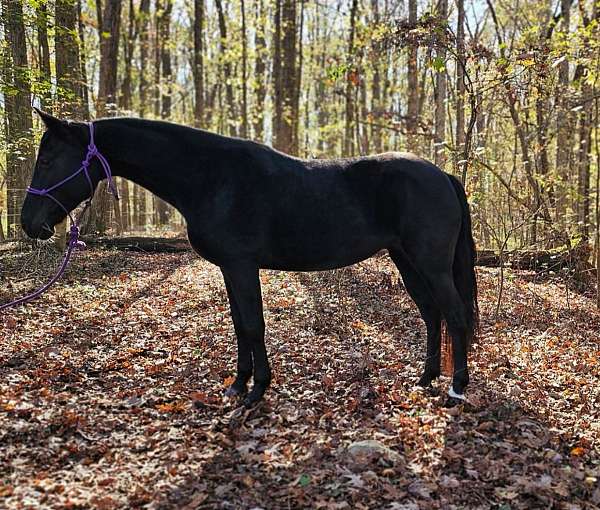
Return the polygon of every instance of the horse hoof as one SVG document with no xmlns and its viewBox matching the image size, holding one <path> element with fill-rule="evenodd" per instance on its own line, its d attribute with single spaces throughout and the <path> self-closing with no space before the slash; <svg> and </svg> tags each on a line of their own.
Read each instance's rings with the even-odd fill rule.
<svg viewBox="0 0 600 510">
<path fill-rule="evenodd" d="M 448 397 L 445 402 L 443 406 L 445 408 L 454 408 L 461 405 L 465 404 L 465 400 L 453 397 Z"/>
<path fill-rule="evenodd" d="M 467 403 L 466 397 L 462 394 L 456 393 L 451 386 L 448 392 L 448 397 L 443 407 L 449 408 L 454 407 Z"/>
<path fill-rule="evenodd" d="M 429 386 L 423 387 L 423 391 L 429 396 L 431 397 L 435 397 L 439 396 L 441 390 L 437 387 L 435 387 L 431 384 L 427 385 Z"/>
<path fill-rule="evenodd" d="M 251 399 L 249 395 L 248 397 L 244 398 L 243 403 L 242 401 L 243 406 L 247 409 L 250 409 L 260 402 L 260 399 L 252 398 Z"/>
<path fill-rule="evenodd" d="M 233 387 L 235 386 L 230 386 L 225 390 L 224 395 L 225 397 L 230 398 L 238 398 L 244 395 L 246 391 L 242 391 L 237 388 Z"/>
<path fill-rule="evenodd" d="M 245 397 L 242 403 L 245 408 L 248 409 L 252 408 L 262 401 L 263 395 L 262 393 L 259 394 L 252 391 Z"/>
<path fill-rule="evenodd" d="M 423 388 L 427 388 L 431 387 L 432 381 L 438 378 L 440 376 L 438 375 L 433 375 L 426 373 L 422 375 L 417 384 Z"/>
</svg>

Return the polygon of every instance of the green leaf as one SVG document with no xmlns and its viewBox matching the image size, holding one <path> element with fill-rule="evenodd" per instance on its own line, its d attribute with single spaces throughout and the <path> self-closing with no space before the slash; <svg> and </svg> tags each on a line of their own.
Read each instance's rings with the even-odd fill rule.
<svg viewBox="0 0 600 510">
<path fill-rule="evenodd" d="M 437 72 L 443 72 L 445 69 L 445 63 L 443 58 L 440 57 L 436 57 L 432 59 L 431 63 L 431 67 Z"/>
<path fill-rule="evenodd" d="M 309 485 L 311 481 L 311 479 L 310 475 L 303 473 L 299 478 L 298 482 L 301 487 L 305 487 Z"/>
</svg>

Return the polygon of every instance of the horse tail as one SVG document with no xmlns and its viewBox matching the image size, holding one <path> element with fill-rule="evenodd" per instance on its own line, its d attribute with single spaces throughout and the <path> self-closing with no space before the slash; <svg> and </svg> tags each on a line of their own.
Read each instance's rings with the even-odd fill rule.
<svg viewBox="0 0 600 510">
<path fill-rule="evenodd" d="M 477 297 L 477 282 L 475 270 L 476 254 L 475 244 L 472 235 L 471 215 L 464 188 L 460 181 L 454 176 L 447 174 L 460 203 L 462 211 L 462 218 L 460 231 L 455 250 L 453 265 L 453 280 L 464 306 L 467 330 L 466 334 L 467 352 L 476 339 L 479 328 L 479 313 Z M 453 372 L 452 340 L 448 332 L 445 321 L 442 321 L 441 338 L 442 369 L 445 374 L 451 376 Z"/>
<path fill-rule="evenodd" d="M 476 257 L 476 250 L 472 232 L 471 215 L 464 188 L 460 181 L 452 175 L 448 175 L 449 179 L 453 186 L 462 208 L 462 219 L 460 231 L 455 250 L 453 265 L 453 276 L 455 285 L 464 305 L 467 327 L 467 351 L 476 339 L 479 327 L 479 313 L 477 297 L 477 281 L 475 269 Z"/>
</svg>

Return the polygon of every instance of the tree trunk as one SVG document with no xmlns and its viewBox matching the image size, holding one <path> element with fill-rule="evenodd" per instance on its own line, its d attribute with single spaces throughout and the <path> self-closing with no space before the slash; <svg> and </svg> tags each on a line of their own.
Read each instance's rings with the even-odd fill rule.
<svg viewBox="0 0 600 510">
<path fill-rule="evenodd" d="M 434 121 L 434 161 L 436 165 L 443 167 L 446 161 L 446 145 L 445 141 L 446 131 L 446 109 L 447 83 L 445 63 L 446 59 L 446 49 L 441 47 L 436 50 L 436 58 L 442 68 L 437 70 L 435 82 L 435 98 Z M 448 16 L 448 0 L 439 0 L 438 16 L 445 21 Z"/>
<path fill-rule="evenodd" d="M 204 119 L 206 115 L 204 97 L 204 73 L 203 52 L 204 8 L 204 0 L 194 0 L 194 31 L 193 71 L 195 95 L 194 110 L 194 120 L 196 127 L 202 127 L 204 124 Z"/>
<path fill-rule="evenodd" d="M 241 19 L 242 53 L 242 115 L 241 138 L 248 138 L 248 106 L 247 102 L 248 98 L 247 93 L 247 61 L 248 57 L 247 52 L 247 42 L 246 19 L 244 0 L 240 0 Z"/>
<path fill-rule="evenodd" d="M 133 55 L 137 36 L 134 0 L 129 0 L 128 4 L 127 31 L 123 38 L 123 54 L 124 74 L 121 86 L 119 110 L 129 113 L 133 110 L 132 97 L 132 73 Z M 129 231 L 131 227 L 131 200 L 130 187 L 135 185 L 129 183 L 126 179 L 115 178 L 116 184 L 119 190 L 120 200 L 120 213 L 121 227 L 123 231 Z"/>
<path fill-rule="evenodd" d="M 139 114 L 142 118 L 146 116 L 147 112 L 147 104 L 149 83 L 147 76 L 147 68 L 149 47 L 150 0 L 140 0 L 139 13 L 136 17 L 136 32 L 139 36 L 139 108 Z M 136 230 L 145 225 L 146 203 L 147 192 L 140 186 L 133 184 L 133 202 L 132 223 Z"/>
<path fill-rule="evenodd" d="M 262 0 L 255 0 L 255 14 L 256 18 L 255 27 L 255 36 L 254 40 L 255 46 L 255 91 L 255 106 L 253 114 L 253 118 L 254 138 L 259 141 L 263 141 L 264 137 L 264 114 L 266 91 L 266 71 L 265 58 L 266 54 L 265 31 L 264 25 L 265 23 Z"/>
<path fill-rule="evenodd" d="M 172 0 L 166 0 L 162 9 L 162 13 L 159 18 L 159 29 L 160 51 L 162 76 L 161 109 L 161 118 L 166 119 L 171 117 L 172 97 L 172 65 L 170 44 L 171 17 L 173 4 Z"/>
<path fill-rule="evenodd" d="M 355 121 L 354 114 L 355 110 L 354 101 L 355 91 L 359 81 L 358 71 L 354 62 L 354 43 L 356 27 L 356 22 L 358 6 L 358 0 L 352 0 L 350 15 L 350 29 L 348 43 L 347 57 L 352 64 L 348 67 L 346 79 L 345 96 L 345 129 L 343 145 L 343 156 L 351 156 L 355 154 L 354 125 Z"/>
<path fill-rule="evenodd" d="M 417 134 L 419 123 L 419 85 L 418 52 L 418 48 L 415 44 L 411 44 L 409 48 L 408 59 L 407 78 L 408 94 L 407 117 L 407 143 L 409 151 L 415 153 L 419 152 L 418 142 L 419 143 Z M 409 0 L 409 26 L 416 26 L 417 20 L 417 0 Z"/>
<path fill-rule="evenodd" d="M 99 85 L 97 104 L 96 108 L 99 116 L 105 116 L 113 113 L 116 108 L 117 92 L 117 72 L 118 56 L 120 33 L 120 22 L 122 5 L 121 0 L 105 0 L 105 5 L 101 24 L 99 25 L 100 53 L 100 62 Z"/>
<path fill-rule="evenodd" d="M 592 128 L 594 121 L 593 101 L 595 94 L 595 89 L 589 82 L 587 78 L 591 70 L 585 60 L 576 67 L 573 80 L 579 86 L 581 99 L 583 103 L 583 107 L 579 113 L 579 142 L 577 162 L 578 171 L 577 188 L 577 216 L 579 233 L 587 240 L 590 236 L 590 180 L 591 174 L 590 170 L 592 142 Z M 580 4 L 580 11 L 582 19 L 583 28 L 587 29 L 592 22 L 597 23 L 600 19 L 600 5 L 593 4 L 591 16 L 586 13 L 584 6 Z M 597 29 L 592 32 L 591 38 L 597 33 Z M 591 41 L 584 41 L 591 46 Z M 598 117 L 594 122 L 598 124 Z M 600 171 L 597 166 L 596 171 Z"/>
<path fill-rule="evenodd" d="M 231 65 L 227 51 L 228 42 L 227 33 L 227 29 L 225 21 L 225 17 L 221 0 L 215 0 L 217 9 L 220 38 L 220 52 L 222 61 L 223 79 L 225 84 L 226 98 L 226 108 L 224 112 L 224 119 L 229 128 L 229 135 L 236 136 L 235 110 L 233 90 Z"/>
<path fill-rule="evenodd" d="M 34 155 L 32 135 L 31 88 L 29 72 L 23 11 L 23 4 L 21 0 L 2 0 L 5 43 L 2 67 L 5 85 L 15 92 L 4 96 L 5 129 L 7 148 L 6 162 L 7 184 L 7 238 L 22 238 L 22 231 L 20 227 L 20 209 L 25 196 L 25 189 L 30 182 L 34 161 Z"/>
<path fill-rule="evenodd" d="M 282 28 L 281 25 L 281 12 L 282 0 L 275 0 L 274 28 L 273 41 L 274 48 L 273 53 L 273 67 L 272 71 L 273 81 L 273 100 L 272 135 L 273 139 L 272 143 L 274 147 L 278 148 L 278 140 L 283 109 L 282 70 L 281 39 Z"/>
<path fill-rule="evenodd" d="M 299 155 L 299 136 L 300 114 L 300 103 L 303 63 L 303 42 L 304 20 L 304 10 L 305 2 L 301 0 L 301 8 L 300 8 L 298 37 L 296 54 L 298 55 L 298 62 L 295 75 L 293 103 L 292 108 L 293 114 L 292 118 L 293 126 L 293 146 L 295 151 L 294 154 Z"/>
<path fill-rule="evenodd" d="M 584 84 L 582 87 L 582 96 L 588 100 L 580 114 L 579 123 L 579 151 L 577 165 L 578 163 L 578 192 L 577 207 L 579 232 L 584 238 L 588 239 L 590 230 L 590 161 L 592 126 L 592 117 L 593 117 L 591 96 L 592 94 L 591 87 Z"/>
<path fill-rule="evenodd" d="M 77 12 L 80 55 L 79 62 L 80 60 L 81 95 L 82 99 L 82 104 L 81 111 L 83 120 L 89 120 L 89 90 L 87 77 L 86 60 L 86 50 L 84 26 L 83 21 L 81 0 L 77 0 Z"/>
<path fill-rule="evenodd" d="M 76 4 L 69 0 L 56 0 L 55 7 L 56 22 L 55 27 L 55 58 L 57 89 L 57 111 L 61 116 L 80 119 L 84 117 L 82 95 L 82 80 L 80 75 L 81 67 L 79 55 L 79 43 L 77 27 L 77 20 L 78 16 Z"/>
<path fill-rule="evenodd" d="M 382 112 L 381 95 L 381 61 L 375 54 L 372 62 L 373 70 L 373 75 L 371 87 L 371 116 L 378 121 L 381 117 Z M 371 126 L 371 139 L 375 152 L 379 153 L 383 152 L 382 139 L 382 129 L 379 122 L 374 122 Z M 379 0 L 371 0 L 373 15 L 373 23 L 377 28 L 380 23 L 379 4 Z"/>
<path fill-rule="evenodd" d="M 133 54 L 135 45 L 135 41 L 137 37 L 135 22 L 135 9 L 134 0 L 129 0 L 128 4 L 127 31 L 122 38 L 123 42 L 123 63 L 124 69 L 123 78 L 121 84 L 121 88 L 119 109 L 130 115 L 132 108 L 132 74 Z"/>
<path fill-rule="evenodd" d="M 146 116 L 147 108 L 148 79 L 147 76 L 147 67 L 149 47 L 149 36 L 150 6 L 150 0 L 141 0 L 138 21 L 138 29 L 140 44 L 139 50 L 140 54 L 139 81 L 139 96 L 140 100 L 139 107 L 139 113 L 142 118 Z"/>
<path fill-rule="evenodd" d="M 456 82 L 456 135 L 455 160 L 455 169 L 456 175 L 462 175 L 466 162 L 463 157 L 465 152 L 465 109 L 464 105 L 465 93 L 465 79 L 463 66 L 459 63 L 464 62 L 465 56 L 465 44 L 464 40 L 465 36 L 464 28 L 465 18 L 464 0 L 457 0 L 457 26 L 456 39 L 457 47 Z"/>
<path fill-rule="evenodd" d="M 569 74 L 569 63 L 566 58 L 559 64 L 558 75 L 558 83 L 556 95 L 557 111 L 557 140 L 556 167 L 558 182 L 555 190 L 556 200 L 556 219 L 563 230 L 566 224 L 567 200 L 571 169 L 572 156 L 571 152 L 572 142 L 572 118 L 568 102 Z M 572 0 L 561 0 L 562 25 L 561 30 L 567 34 L 570 29 L 570 12 Z"/>
<path fill-rule="evenodd" d="M 162 9 L 160 0 L 155 0 L 154 23 L 154 35 L 153 39 L 154 47 L 154 77 L 153 96 L 154 116 L 158 118 L 160 116 L 161 108 L 161 90 L 162 86 L 161 79 L 161 43 L 159 33 L 160 35 L 160 15 Z"/>
<path fill-rule="evenodd" d="M 36 10 L 37 40 L 38 44 L 40 81 L 39 85 L 42 90 L 39 95 L 41 109 L 47 109 L 51 108 L 52 102 L 52 93 L 51 89 L 52 85 L 50 62 L 50 54 L 48 38 L 48 13 L 46 1 L 41 1 Z"/>
<path fill-rule="evenodd" d="M 281 57 L 279 69 L 279 80 L 278 95 L 280 103 L 277 122 L 278 128 L 275 134 L 275 148 L 290 154 L 297 154 L 298 149 L 297 142 L 294 138 L 294 119 L 297 114 L 294 108 L 296 94 L 297 76 L 297 34 L 296 11 L 296 0 L 282 0 L 280 16 L 280 29 L 282 33 L 281 42 Z"/>
<path fill-rule="evenodd" d="M 160 13 L 157 18 L 158 39 L 160 44 L 161 78 L 162 85 L 161 102 L 161 117 L 164 119 L 169 119 L 171 115 L 172 101 L 172 68 L 170 44 L 171 17 L 173 4 L 172 0 L 165 0 Z M 163 226 L 169 224 L 170 214 L 170 209 L 167 203 L 157 197 L 156 196 L 155 203 L 158 224 Z"/>
</svg>

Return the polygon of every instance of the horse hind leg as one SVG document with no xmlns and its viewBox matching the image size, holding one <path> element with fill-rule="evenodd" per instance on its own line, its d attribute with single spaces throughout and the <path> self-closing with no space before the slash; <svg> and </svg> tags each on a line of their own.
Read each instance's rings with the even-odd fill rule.
<svg viewBox="0 0 600 510">
<path fill-rule="evenodd" d="M 428 290 L 433 302 L 441 314 L 446 323 L 448 333 L 452 340 L 453 376 L 452 385 L 449 391 L 449 398 L 448 405 L 452 405 L 465 399 L 464 394 L 465 389 L 469 382 L 469 376 L 467 363 L 468 335 L 467 317 L 463 302 L 455 286 L 451 263 L 446 262 L 443 257 L 435 258 L 423 256 L 403 257 L 421 278 L 424 283 L 424 288 Z M 440 341 L 436 333 L 436 350 L 439 350 Z"/>
<path fill-rule="evenodd" d="M 406 289 L 418 308 L 427 330 L 427 345 L 426 356 L 423 374 L 418 381 L 418 385 L 427 388 L 431 386 L 432 381 L 440 376 L 441 354 L 441 326 L 442 316 L 439 308 L 433 299 L 425 282 L 402 253 L 398 250 L 389 250 L 390 256 L 401 275 Z"/>
<path fill-rule="evenodd" d="M 430 275 L 428 281 L 447 325 L 447 329 L 452 341 L 452 354 L 454 366 L 452 384 L 449 393 L 449 405 L 461 400 L 465 400 L 464 391 L 469 382 L 469 376 L 467 362 L 468 340 L 468 328 L 465 307 L 459 294 L 454 284 L 453 276 L 451 270 L 437 275 Z"/>
</svg>

